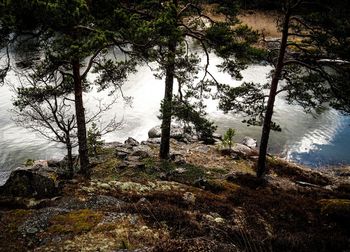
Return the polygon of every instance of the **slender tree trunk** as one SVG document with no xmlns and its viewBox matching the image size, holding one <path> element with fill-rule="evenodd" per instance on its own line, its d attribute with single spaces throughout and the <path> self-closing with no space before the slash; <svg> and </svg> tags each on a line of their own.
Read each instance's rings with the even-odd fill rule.
<svg viewBox="0 0 350 252">
<path fill-rule="evenodd" d="M 257 177 L 261 178 L 265 176 L 266 172 L 266 159 L 268 142 L 271 129 L 271 124 L 272 118 L 275 99 L 277 92 L 278 85 L 281 74 L 284 64 L 284 58 L 287 46 L 288 33 L 290 16 L 291 15 L 290 10 L 287 10 L 284 19 L 282 33 L 282 38 L 280 47 L 279 52 L 278 61 L 272 78 L 270 90 L 263 126 L 260 145 L 259 157 L 257 167 Z"/>
<path fill-rule="evenodd" d="M 165 90 L 162 111 L 162 116 L 163 116 L 161 128 L 161 136 L 160 153 L 159 155 L 161 159 L 169 159 L 170 143 L 170 135 L 171 125 L 172 107 L 173 85 L 174 81 L 175 63 L 176 41 L 172 40 L 169 43 L 168 48 L 169 52 L 167 65 L 166 69 Z"/>
<path fill-rule="evenodd" d="M 87 143 L 86 128 L 85 116 L 85 112 L 83 104 L 83 89 L 81 77 L 80 72 L 80 64 L 79 60 L 74 59 L 72 61 L 74 81 L 75 103 L 76 116 L 77 120 L 78 140 L 79 147 L 80 169 L 80 173 L 86 177 L 90 177 L 89 163 Z"/>
<path fill-rule="evenodd" d="M 68 171 L 69 175 L 68 176 L 69 178 L 73 178 L 74 172 L 73 165 L 72 148 L 69 136 L 68 135 L 66 144 L 67 152 L 67 163 Z"/>
</svg>

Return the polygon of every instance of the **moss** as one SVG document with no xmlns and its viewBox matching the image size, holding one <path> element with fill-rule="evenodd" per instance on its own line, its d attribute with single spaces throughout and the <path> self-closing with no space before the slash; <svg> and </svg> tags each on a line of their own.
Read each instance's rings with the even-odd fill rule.
<svg viewBox="0 0 350 252">
<path fill-rule="evenodd" d="M 51 225 L 49 228 L 49 232 L 54 233 L 71 233 L 78 234 L 90 231 L 93 228 L 100 222 L 103 216 L 100 212 L 93 211 L 88 209 L 83 209 L 85 210 L 73 211 L 66 214 L 54 216 L 50 221 Z"/>
<path fill-rule="evenodd" d="M 24 165 L 28 167 L 29 166 L 33 166 L 35 161 L 34 159 L 27 159 L 24 164 Z"/>
</svg>

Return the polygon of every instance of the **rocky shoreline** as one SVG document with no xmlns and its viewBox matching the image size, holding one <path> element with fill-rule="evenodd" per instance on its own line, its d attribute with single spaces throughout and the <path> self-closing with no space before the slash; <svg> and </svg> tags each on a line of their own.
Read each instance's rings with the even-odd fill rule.
<svg viewBox="0 0 350 252">
<path fill-rule="evenodd" d="M 269 174 L 264 182 L 254 177 L 254 166 L 257 155 L 253 139 L 246 138 L 243 143 L 236 143 L 230 151 L 219 145 L 207 145 L 195 138 L 176 133 L 171 140 L 171 159 L 165 162 L 158 159 L 159 139 L 154 130 L 148 140 L 140 143 L 130 137 L 123 143 L 106 143 L 102 152 L 92 159 L 93 172 L 90 181 L 78 176 L 69 180 L 65 179 L 64 161 L 37 161 L 30 167 L 16 169 L 5 184 L 0 189 L 0 226 L 3 231 L 0 235 L 0 251 L 244 251 L 254 247 L 261 250 L 284 251 L 342 251 L 350 248 L 349 232 L 350 216 L 350 168 L 347 167 L 321 172 L 298 166 L 273 157 L 268 160 Z M 216 136 L 216 142 L 220 144 L 220 136 Z"/>
</svg>

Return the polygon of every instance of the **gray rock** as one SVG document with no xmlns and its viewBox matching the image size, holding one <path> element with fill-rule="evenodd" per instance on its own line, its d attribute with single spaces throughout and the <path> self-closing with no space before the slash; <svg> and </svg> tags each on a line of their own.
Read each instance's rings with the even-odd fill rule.
<svg viewBox="0 0 350 252">
<path fill-rule="evenodd" d="M 107 148 L 108 148 L 123 147 L 124 145 L 123 143 L 115 141 L 115 142 L 104 143 L 104 147 Z"/>
<path fill-rule="evenodd" d="M 116 154 L 115 154 L 117 158 L 124 159 L 126 159 L 129 154 L 131 154 L 132 150 L 129 149 L 124 147 L 116 147 L 115 152 L 116 150 Z"/>
<path fill-rule="evenodd" d="M 171 127 L 170 136 L 170 137 L 175 139 L 180 140 L 184 138 L 184 132 L 183 128 L 182 128 L 178 126 L 174 125 Z M 148 137 L 151 138 L 160 138 L 161 136 L 161 126 L 158 125 L 150 129 L 148 133 Z"/>
<path fill-rule="evenodd" d="M 241 157 L 245 158 L 255 156 L 259 155 L 258 154 L 258 152 L 254 149 L 250 148 L 244 144 L 236 143 L 232 146 L 232 149 L 222 149 L 221 152 L 222 155 L 228 155 L 233 156 L 231 155 L 236 154 Z"/>
<path fill-rule="evenodd" d="M 161 137 L 161 128 L 160 126 L 156 126 L 152 128 L 148 131 L 148 137 L 152 139 L 153 138 L 157 138 Z"/>
<path fill-rule="evenodd" d="M 58 175 L 52 169 L 48 168 L 39 168 L 38 166 L 28 167 L 30 168 L 24 167 L 15 169 L 11 174 L 9 178 L 4 185 L 0 187 L 0 194 L 3 195 L 17 197 L 28 197 L 43 198 L 54 197 L 58 192 Z"/>
<path fill-rule="evenodd" d="M 131 137 L 129 137 L 124 143 L 127 145 L 133 146 L 137 146 L 141 144 L 138 142 L 138 141 Z"/>
<path fill-rule="evenodd" d="M 159 137 L 155 138 L 149 138 L 147 141 L 148 144 L 160 144 L 161 142 L 161 138 Z"/>
<path fill-rule="evenodd" d="M 151 156 L 151 151 L 152 151 L 150 147 L 146 145 L 139 145 L 141 146 L 137 146 L 133 147 L 133 153 L 132 151 L 131 156 L 138 156 L 142 158 L 146 158 Z"/>
<path fill-rule="evenodd" d="M 236 153 L 241 156 L 245 157 L 256 156 L 258 155 L 257 151 L 245 145 L 238 143 L 237 143 L 233 145 L 232 150 L 235 154 Z"/>
<path fill-rule="evenodd" d="M 254 139 L 250 137 L 247 136 L 243 138 L 242 143 L 242 144 L 248 146 L 246 147 L 255 148 L 257 147 L 257 141 Z"/>
</svg>

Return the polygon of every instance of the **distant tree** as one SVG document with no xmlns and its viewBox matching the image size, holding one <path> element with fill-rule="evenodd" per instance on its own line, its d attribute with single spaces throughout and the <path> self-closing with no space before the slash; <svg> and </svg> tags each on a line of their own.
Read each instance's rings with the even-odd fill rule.
<svg viewBox="0 0 350 252">
<path fill-rule="evenodd" d="M 223 138 L 222 142 L 224 146 L 226 146 L 231 150 L 233 146 L 233 138 L 235 134 L 235 129 L 229 128 L 225 133 L 223 137 Z"/>
<path fill-rule="evenodd" d="M 346 62 L 338 61 L 342 53 L 335 52 L 335 47 L 344 46 L 344 50 L 348 51 L 349 46 L 340 41 L 348 41 L 348 36 L 342 39 L 339 35 L 332 32 L 328 32 L 323 23 L 324 18 L 320 16 L 320 11 L 334 8 L 333 4 L 322 5 L 319 1 L 285 0 L 283 4 L 282 17 L 280 21 L 281 31 L 281 39 L 278 46 L 270 49 L 267 59 L 274 68 L 271 74 L 271 83 L 266 85 L 260 85 L 252 83 L 245 83 L 239 87 L 235 88 L 223 86 L 221 90 L 223 94 L 220 104 L 225 111 L 242 111 L 251 118 L 245 122 L 255 125 L 263 125 L 257 169 L 257 177 L 264 177 L 266 170 L 266 156 L 270 130 L 274 128 L 280 130 L 279 126 L 272 122 L 273 109 L 276 95 L 280 93 L 285 93 L 285 98 L 289 103 L 301 105 L 306 112 L 322 113 L 328 104 L 346 111 L 349 106 L 349 99 L 341 94 L 341 90 L 349 90 L 349 82 L 342 77 L 348 68 Z M 337 21 L 346 24 L 348 19 L 344 17 Z M 280 80 L 284 80 L 285 84 L 278 89 Z M 270 91 L 268 96 L 264 91 L 267 87 Z"/>
<path fill-rule="evenodd" d="M 89 155 L 94 156 L 96 157 L 101 149 L 103 145 L 104 141 L 102 140 L 101 139 L 101 133 L 99 129 L 97 127 L 96 123 L 93 122 L 91 126 L 88 131 L 88 145 Z"/>
</svg>

